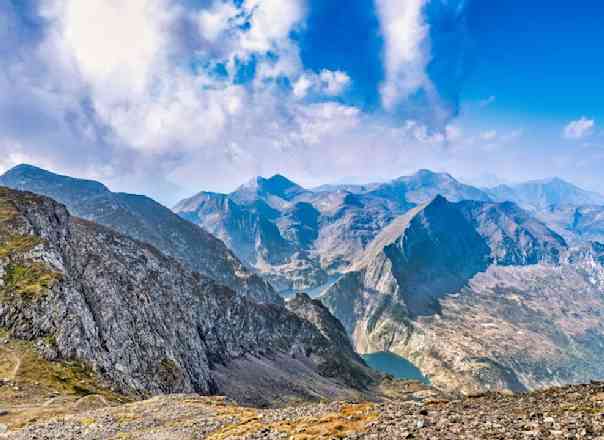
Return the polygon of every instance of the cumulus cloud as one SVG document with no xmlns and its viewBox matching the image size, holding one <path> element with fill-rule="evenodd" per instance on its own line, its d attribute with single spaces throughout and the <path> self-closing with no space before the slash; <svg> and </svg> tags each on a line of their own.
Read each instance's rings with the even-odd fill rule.
<svg viewBox="0 0 604 440">
<path fill-rule="evenodd" d="M 591 135 L 595 128 L 596 124 L 593 119 L 589 119 L 585 117 L 581 117 L 580 119 L 569 122 L 563 129 L 563 137 L 570 140 L 576 140 L 585 138 Z"/>
<path fill-rule="evenodd" d="M 329 96 L 337 96 L 344 92 L 351 82 L 350 78 L 345 72 L 339 71 L 333 71 L 325 69 L 318 74 L 311 72 L 306 72 L 298 78 L 293 87 L 293 93 L 298 98 L 303 98 L 312 92 Z"/>
<path fill-rule="evenodd" d="M 398 6 L 391 1 L 379 0 L 386 47 L 385 60 L 386 80 L 381 89 L 385 112 L 368 113 L 346 101 L 348 89 L 356 85 L 346 72 L 338 70 L 309 70 L 303 65 L 298 44 L 292 35 L 303 29 L 308 6 L 304 0 L 206 0 L 192 7 L 175 0 L 135 0 L 124 2 L 101 0 L 40 0 L 33 21 L 40 24 L 35 28 L 23 25 L 10 2 L 0 2 L 0 122 L 0 169 L 25 161 L 68 174 L 103 180 L 115 189 L 147 193 L 169 203 L 200 189 L 227 190 L 253 175 L 283 172 L 305 182 L 323 183 L 342 175 L 357 175 L 379 180 L 400 175 L 419 167 L 455 169 L 455 146 L 467 140 L 461 127 L 447 122 L 451 112 L 442 109 L 444 125 L 435 127 L 419 115 L 397 113 L 397 107 L 419 92 L 432 96 L 425 107 L 443 107 L 442 90 L 427 73 L 434 58 L 431 48 L 435 43 L 423 1 L 411 0 Z"/>
</svg>

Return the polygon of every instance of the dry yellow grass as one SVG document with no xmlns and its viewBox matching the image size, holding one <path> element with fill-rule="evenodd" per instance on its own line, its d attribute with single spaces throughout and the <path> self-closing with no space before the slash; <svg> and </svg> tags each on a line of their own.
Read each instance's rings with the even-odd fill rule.
<svg viewBox="0 0 604 440">
<path fill-rule="evenodd" d="M 330 439 L 344 438 L 353 433 L 364 432 L 370 423 L 379 417 L 373 403 L 344 405 L 338 412 L 333 412 L 320 417 L 303 417 L 286 421 L 281 421 L 267 424 L 262 421 L 261 414 L 254 410 L 231 406 L 225 406 L 223 411 L 219 411 L 221 416 L 231 416 L 240 419 L 236 423 L 223 427 L 209 436 L 207 440 L 226 440 L 240 438 L 265 430 L 287 434 L 289 439 L 294 440 Z"/>
<path fill-rule="evenodd" d="M 9 340 L 7 344 L 0 344 L 0 379 L 8 380 L 8 384 L 0 387 L 0 401 L 9 413 L 0 417 L 0 422 L 13 429 L 22 427 L 31 423 L 69 414 L 98 408 L 106 405 L 130 401 L 130 399 L 117 394 L 98 384 L 96 376 L 82 365 L 70 362 L 50 362 L 41 357 L 30 342 Z M 6 338 L 6 332 L 0 330 L 0 338 Z"/>
</svg>

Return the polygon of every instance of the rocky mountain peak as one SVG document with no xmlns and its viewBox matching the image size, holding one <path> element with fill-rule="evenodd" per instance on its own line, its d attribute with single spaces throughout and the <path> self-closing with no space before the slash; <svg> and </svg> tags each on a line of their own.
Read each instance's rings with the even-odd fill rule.
<svg viewBox="0 0 604 440">
<path fill-rule="evenodd" d="M 229 195 L 236 200 L 245 203 L 253 203 L 257 198 L 264 199 L 270 197 L 277 197 L 286 201 L 290 200 L 307 190 L 280 174 L 277 174 L 269 178 L 257 177 L 247 184 L 243 185 Z"/>
<path fill-rule="evenodd" d="M 213 192 L 203 191 L 189 198 L 183 200 L 176 204 L 172 209 L 173 211 L 178 212 L 189 212 L 194 211 L 207 204 L 211 204 L 215 207 L 221 206 L 226 202 L 227 198 L 224 194 L 215 193 Z"/>
</svg>

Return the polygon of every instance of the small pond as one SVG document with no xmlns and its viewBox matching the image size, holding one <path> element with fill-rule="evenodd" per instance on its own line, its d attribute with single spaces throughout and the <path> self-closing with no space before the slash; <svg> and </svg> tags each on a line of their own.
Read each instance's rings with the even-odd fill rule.
<svg viewBox="0 0 604 440">
<path fill-rule="evenodd" d="M 372 368 L 380 372 L 392 375 L 393 376 L 398 379 L 417 380 L 429 385 L 429 381 L 413 363 L 402 357 L 390 352 L 379 352 L 365 355 L 362 356 L 366 363 Z"/>
</svg>

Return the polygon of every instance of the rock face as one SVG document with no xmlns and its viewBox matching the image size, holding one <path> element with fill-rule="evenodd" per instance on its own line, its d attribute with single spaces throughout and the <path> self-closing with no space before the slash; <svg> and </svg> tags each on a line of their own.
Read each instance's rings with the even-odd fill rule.
<svg viewBox="0 0 604 440">
<path fill-rule="evenodd" d="M 19 165 L 0 177 L 0 184 L 16 189 L 29 191 L 50 197 L 66 205 L 73 215 L 98 223 L 141 241 L 151 244 L 166 255 L 175 257 L 191 269 L 199 272 L 259 302 L 283 302 L 268 283 L 246 268 L 234 254 L 219 240 L 200 228 L 182 219 L 163 206 L 148 197 L 130 194 L 110 192 L 105 186 L 97 182 L 57 175 L 29 165 Z"/>
<path fill-rule="evenodd" d="M 604 376 L 604 347 L 600 342 L 604 332 L 601 316 L 604 306 L 604 274 L 600 245 L 570 249 L 564 239 L 514 204 L 471 201 L 452 203 L 440 196 L 398 218 L 380 234 L 345 275 L 326 291 L 322 299 L 351 335 L 358 352 L 392 351 L 412 361 L 436 385 L 446 389 L 473 392 L 488 389 L 506 389 L 518 391 L 561 383 L 581 381 Z"/>
<path fill-rule="evenodd" d="M 244 401 L 269 401 L 276 396 L 331 397 L 364 389 L 372 380 L 363 362 L 346 343 L 335 320 L 324 309 L 304 301 L 292 303 L 288 308 L 274 304 L 258 304 L 202 275 L 188 270 L 175 260 L 164 256 L 154 248 L 91 222 L 71 217 L 63 205 L 42 196 L 0 188 L 0 326 L 17 338 L 37 341 L 40 349 L 50 359 L 82 361 L 109 382 L 117 391 L 155 394 L 184 392 L 223 393 Z M 243 364 L 249 376 L 243 381 L 239 373 Z"/>
<path fill-rule="evenodd" d="M 313 289 L 323 285 L 341 273 L 363 253 L 369 243 L 395 218 L 417 205 L 429 201 L 437 194 L 445 194 L 453 200 L 472 199 L 489 201 L 489 196 L 481 190 L 460 183 L 449 175 L 423 170 L 412 176 L 403 177 L 384 184 L 324 186 L 314 190 L 307 190 L 279 175 L 267 179 L 259 177 L 228 195 L 201 193 L 176 205 L 173 210 L 183 217 L 205 228 L 222 239 L 239 257 L 265 275 L 278 290 Z"/>
</svg>

